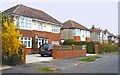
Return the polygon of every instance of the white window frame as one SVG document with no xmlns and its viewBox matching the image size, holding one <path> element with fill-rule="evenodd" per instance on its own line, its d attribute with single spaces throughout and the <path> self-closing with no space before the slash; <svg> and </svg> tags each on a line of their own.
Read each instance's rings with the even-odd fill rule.
<svg viewBox="0 0 120 75">
<path fill-rule="evenodd" d="M 52 24 L 52 32 L 55 33 L 60 33 L 60 28 L 57 26 L 53 26 Z"/>
<path fill-rule="evenodd" d="M 38 38 L 38 42 L 37 40 L 38 44 L 38 49 L 40 45 L 39 44 L 40 41 L 42 46 L 42 40 L 43 39 L 44 39 L 44 43 L 43 41 L 44 44 L 45 42 L 48 43 L 48 39 L 45 38 Z"/>
<path fill-rule="evenodd" d="M 39 21 L 37 22 L 38 24 L 38 30 L 41 31 L 43 30 L 43 23 Z"/>
<path fill-rule="evenodd" d="M 57 41 L 52 41 L 52 44 L 56 44 L 59 45 L 59 42 Z"/>
<path fill-rule="evenodd" d="M 19 40 L 24 41 L 22 42 L 24 45 L 26 40 L 27 42 L 26 48 L 32 48 L 32 38 L 30 37 L 19 37 Z M 30 42 L 30 47 L 28 47 L 28 42 Z M 25 39 L 26 38 L 28 39 Z M 30 39 L 30 40 L 29 41 L 29 39 Z"/>
<path fill-rule="evenodd" d="M 19 16 L 15 16 L 16 28 L 25 29 L 31 30 L 32 26 L 32 19 L 27 17 Z M 17 19 L 17 17 L 18 17 L 18 18 Z M 18 26 L 18 24 L 19 24 L 19 25 Z"/>
</svg>

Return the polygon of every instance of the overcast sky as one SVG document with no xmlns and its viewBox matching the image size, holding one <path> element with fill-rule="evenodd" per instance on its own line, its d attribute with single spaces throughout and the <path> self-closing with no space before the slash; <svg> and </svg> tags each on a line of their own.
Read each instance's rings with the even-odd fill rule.
<svg viewBox="0 0 120 75">
<path fill-rule="evenodd" d="M 65 0 L 56 0 L 58 1 L 53 0 L 49 1 L 50 0 L 39 1 L 37 0 L 33 2 L 33 0 L 26 0 L 21 2 L 20 0 L 15 0 L 17 1 L 13 0 L 8 2 L 7 0 L 2 0 L 0 4 L 0 10 L 3 11 L 9 8 L 18 4 L 23 4 L 27 6 L 35 8 L 43 11 L 50 15 L 59 21 L 63 23 L 64 22 L 70 19 L 71 20 L 73 20 L 87 27 L 87 28 L 91 28 L 93 24 L 94 25 L 96 26 L 94 27 L 98 27 L 104 29 L 108 29 L 111 33 L 118 34 L 118 0 L 97 0 L 99 1 L 93 0 L 72 0 L 68 2 L 68 0 L 64 1 Z"/>
</svg>

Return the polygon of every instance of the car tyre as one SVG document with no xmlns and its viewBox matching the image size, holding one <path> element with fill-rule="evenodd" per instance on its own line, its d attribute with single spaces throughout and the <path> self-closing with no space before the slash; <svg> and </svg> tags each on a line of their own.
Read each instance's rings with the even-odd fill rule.
<svg viewBox="0 0 120 75">
<path fill-rule="evenodd" d="M 41 54 L 41 57 L 43 57 L 45 56 Z"/>
</svg>

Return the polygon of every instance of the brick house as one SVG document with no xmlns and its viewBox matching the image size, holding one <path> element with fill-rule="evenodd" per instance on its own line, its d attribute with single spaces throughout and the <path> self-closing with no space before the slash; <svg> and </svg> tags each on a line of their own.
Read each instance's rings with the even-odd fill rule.
<svg viewBox="0 0 120 75">
<path fill-rule="evenodd" d="M 26 50 L 27 54 L 31 54 L 32 48 L 32 41 L 36 41 L 34 42 L 37 44 L 37 48 L 38 47 L 46 42 L 46 43 L 59 44 L 60 42 L 60 29 L 62 24 L 60 23 L 62 22 L 60 22 L 44 12 L 40 10 L 36 9 L 20 4 L 15 6 L 14 6 L 4 11 L 4 13 L 10 15 L 11 19 L 15 21 L 14 22 L 15 24 L 17 29 L 19 29 L 22 35 L 23 36 L 18 38 L 22 41 L 22 43 L 26 45 Z"/>
<path fill-rule="evenodd" d="M 63 26 L 61 28 L 61 40 L 62 42 L 67 39 L 73 39 L 73 40 L 78 42 L 83 41 L 91 42 L 90 41 L 90 30 L 86 27 L 72 20 L 69 20 L 67 21 L 62 24 Z"/>
</svg>

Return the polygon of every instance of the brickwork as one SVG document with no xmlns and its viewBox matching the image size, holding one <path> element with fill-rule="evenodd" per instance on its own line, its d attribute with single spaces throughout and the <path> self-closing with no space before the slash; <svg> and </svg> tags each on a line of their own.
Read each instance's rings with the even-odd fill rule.
<svg viewBox="0 0 120 75">
<path fill-rule="evenodd" d="M 98 54 L 98 45 L 95 45 L 95 54 Z"/>
<path fill-rule="evenodd" d="M 26 30 L 20 29 L 20 33 L 21 33 L 23 37 L 31 37 L 33 39 L 35 36 L 36 35 L 40 38 L 47 38 L 48 39 L 48 43 L 51 43 L 53 41 L 58 41 L 60 44 L 60 33 L 54 33 L 42 31 L 30 30 Z M 25 48 L 26 52 L 26 54 L 31 54 L 32 50 L 31 52 L 32 48 Z"/>
<path fill-rule="evenodd" d="M 90 38 L 86 37 L 86 42 L 90 42 Z"/>
<path fill-rule="evenodd" d="M 73 40 L 76 42 L 80 42 L 81 40 L 80 41 L 80 36 L 73 36 Z"/>
<path fill-rule="evenodd" d="M 59 59 L 68 58 L 80 56 L 86 56 L 86 50 L 59 50 L 56 48 L 59 48 L 55 45 L 54 44 L 53 57 L 55 59 Z M 71 47 L 74 49 L 73 46 Z"/>
</svg>

